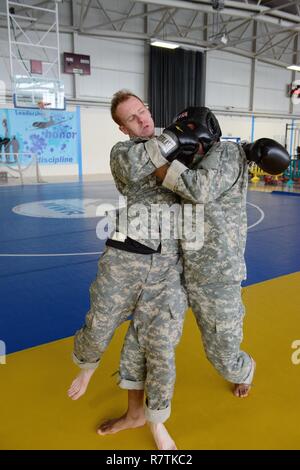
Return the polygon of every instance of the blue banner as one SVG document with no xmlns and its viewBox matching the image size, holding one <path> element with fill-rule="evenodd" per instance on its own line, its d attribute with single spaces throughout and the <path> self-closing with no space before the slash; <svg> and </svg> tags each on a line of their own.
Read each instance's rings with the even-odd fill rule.
<svg viewBox="0 0 300 470">
<path fill-rule="evenodd" d="M 3 151 L 3 153 L 32 153 L 36 155 L 40 165 L 65 165 L 76 164 L 80 165 L 81 160 L 80 111 L 78 106 L 76 112 L 70 112 L 50 110 L 19 109 L 1 109 L 0 122 L 0 159 Z"/>
</svg>

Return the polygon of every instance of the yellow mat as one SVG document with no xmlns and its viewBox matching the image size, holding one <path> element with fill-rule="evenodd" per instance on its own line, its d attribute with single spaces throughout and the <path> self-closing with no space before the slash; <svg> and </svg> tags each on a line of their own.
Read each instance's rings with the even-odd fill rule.
<svg viewBox="0 0 300 470">
<path fill-rule="evenodd" d="M 244 348 L 253 355 L 257 363 L 257 372 L 251 394 L 247 399 L 238 399 L 231 394 L 231 386 L 219 376 L 205 358 L 200 340 L 200 335 L 191 312 L 187 316 L 182 340 L 177 350 L 177 381 L 172 414 L 167 426 L 180 449 L 300 449 L 300 366 L 292 363 L 292 342 L 300 339 L 300 272 L 270 281 L 244 288 L 244 299 L 247 309 Z M 147 426 L 113 435 L 102 437 L 95 433 L 96 426 L 107 418 L 119 416 L 125 410 L 127 394 L 116 386 L 112 374 L 118 367 L 119 353 L 127 325 L 119 329 L 92 380 L 85 396 L 74 402 L 67 398 L 66 391 L 78 370 L 71 362 L 72 337 L 10 355 L 5 365 L 0 365 L 1 389 L 0 449 L 156 449 Z"/>
</svg>

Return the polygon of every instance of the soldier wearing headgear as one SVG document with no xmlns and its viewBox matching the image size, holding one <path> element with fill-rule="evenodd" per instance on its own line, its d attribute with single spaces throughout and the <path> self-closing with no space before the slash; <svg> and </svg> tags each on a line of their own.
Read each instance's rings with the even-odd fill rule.
<svg viewBox="0 0 300 470">
<path fill-rule="evenodd" d="M 174 143 L 172 148 L 170 141 L 168 153 L 163 147 L 162 153 L 170 163 L 159 169 L 156 174 L 162 181 L 162 185 L 180 196 L 183 204 L 191 203 L 203 206 L 203 215 L 204 234 L 202 246 L 182 242 L 185 280 L 190 305 L 194 313 L 201 333 L 206 354 L 208 359 L 225 379 L 234 384 L 234 394 L 239 397 L 247 396 L 253 379 L 255 363 L 249 354 L 240 349 L 242 338 L 244 307 L 241 297 L 241 282 L 246 276 L 244 256 L 247 229 L 246 208 L 246 198 L 248 179 L 248 161 L 255 161 L 261 168 L 273 174 L 281 173 L 289 165 L 289 156 L 281 145 L 270 139 L 260 139 L 253 144 L 248 144 L 244 147 L 232 142 L 220 142 L 221 131 L 217 118 L 207 107 L 189 107 L 178 114 L 175 118 L 173 124 L 163 131 L 163 135 L 169 136 Z M 180 131 L 184 135 L 193 132 L 198 137 L 199 149 L 192 160 L 184 155 L 176 145 L 177 136 Z"/>
</svg>

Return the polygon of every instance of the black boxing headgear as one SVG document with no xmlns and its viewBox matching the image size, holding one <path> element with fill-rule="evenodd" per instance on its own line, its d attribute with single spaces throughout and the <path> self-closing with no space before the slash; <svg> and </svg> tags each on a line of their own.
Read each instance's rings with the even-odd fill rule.
<svg viewBox="0 0 300 470">
<path fill-rule="evenodd" d="M 193 130 L 196 135 L 198 139 L 202 144 L 206 153 L 213 143 L 219 141 L 222 134 L 220 126 L 218 121 L 215 115 L 209 108 L 205 107 L 189 107 L 184 110 L 176 115 L 173 121 L 174 123 L 179 122 L 185 125 L 192 124 L 193 126 Z"/>
</svg>

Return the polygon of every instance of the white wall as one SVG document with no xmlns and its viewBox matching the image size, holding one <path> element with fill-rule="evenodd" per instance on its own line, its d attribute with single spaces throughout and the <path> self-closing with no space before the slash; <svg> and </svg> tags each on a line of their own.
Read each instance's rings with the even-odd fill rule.
<svg viewBox="0 0 300 470">
<path fill-rule="evenodd" d="M 218 51 L 207 53 L 206 80 L 206 106 L 213 108 L 232 108 L 236 110 L 249 110 L 250 90 L 251 64 L 250 59 Z"/>
<path fill-rule="evenodd" d="M 282 144 L 284 144 L 284 139 L 286 124 L 291 122 L 291 120 L 285 119 L 279 119 L 275 120 L 273 119 L 259 118 L 255 118 L 254 127 L 254 140 L 264 137 L 272 138 L 276 140 Z"/>
<path fill-rule="evenodd" d="M 267 137 L 276 140 L 282 144 L 285 144 L 285 136 L 286 124 L 291 124 L 293 119 L 276 119 L 256 116 L 253 121 L 252 116 L 229 116 L 216 113 L 222 129 L 223 136 L 228 136 L 239 137 L 243 140 L 251 141 L 251 139 L 256 140 L 263 137 Z M 287 146 L 289 151 L 290 138 L 290 134 L 288 135 Z"/>
<path fill-rule="evenodd" d="M 110 173 L 109 160 L 110 151 L 113 145 L 118 141 L 128 139 L 128 137 L 119 131 L 118 126 L 112 121 L 109 108 L 91 108 L 81 107 L 82 148 L 82 158 L 83 174 L 106 174 Z"/>
<path fill-rule="evenodd" d="M 289 70 L 273 66 L 265 63 L 257 62 L 256 65 L 255 93 L 254 94 L 254 109 L 257 111 L 284 113 L 282 112 L 288 113 L 289 110 L 290 100 L 287 96 L 287 86 L 291 81 L 291 71 Z"/>
<path fill-rule="evenodd" d="M 228 136 L 239 137 L 243 140 L 251 140 L 252 121 L 251 117 L 236 116 L 220 115 L 216 113 L 218 119 L 222 130 L 222 136 Z"/>
<path fill-rule="evenodd" d="M 78 77 L 78 83 L 77 96 L 83 98 L 95 98 L 104 101 L 110 101 L 112 95 L 118 90 L 122 88 L 128 88 L 144 99 L 146 98 L 145 81 L 145 55 L 147 51 L 142 41 L 93 38 L 81 36 L 76 42 L 76 52 L 91 55 L 91 76 L 86 76 Z"/>
<path fill-rule="evenodd" d="M 220 51 L 212 51 L 207 54 L 206 97 L 206 105 L 211 108 L 238 111 L 251 111 L 250 104 L 251 67 L 252 63 L 251 59 Z M 257 61 L 255 63 L 255 80 L 253 104 L 253 112 L 259 112 L 281 114 L 289 114 L 290 100 L 287 94 L 287 87 L 292 81 L 292 71 Z M 300 105 L 293 108 L 294 115 L 300 113 Z"/>
</svg>

